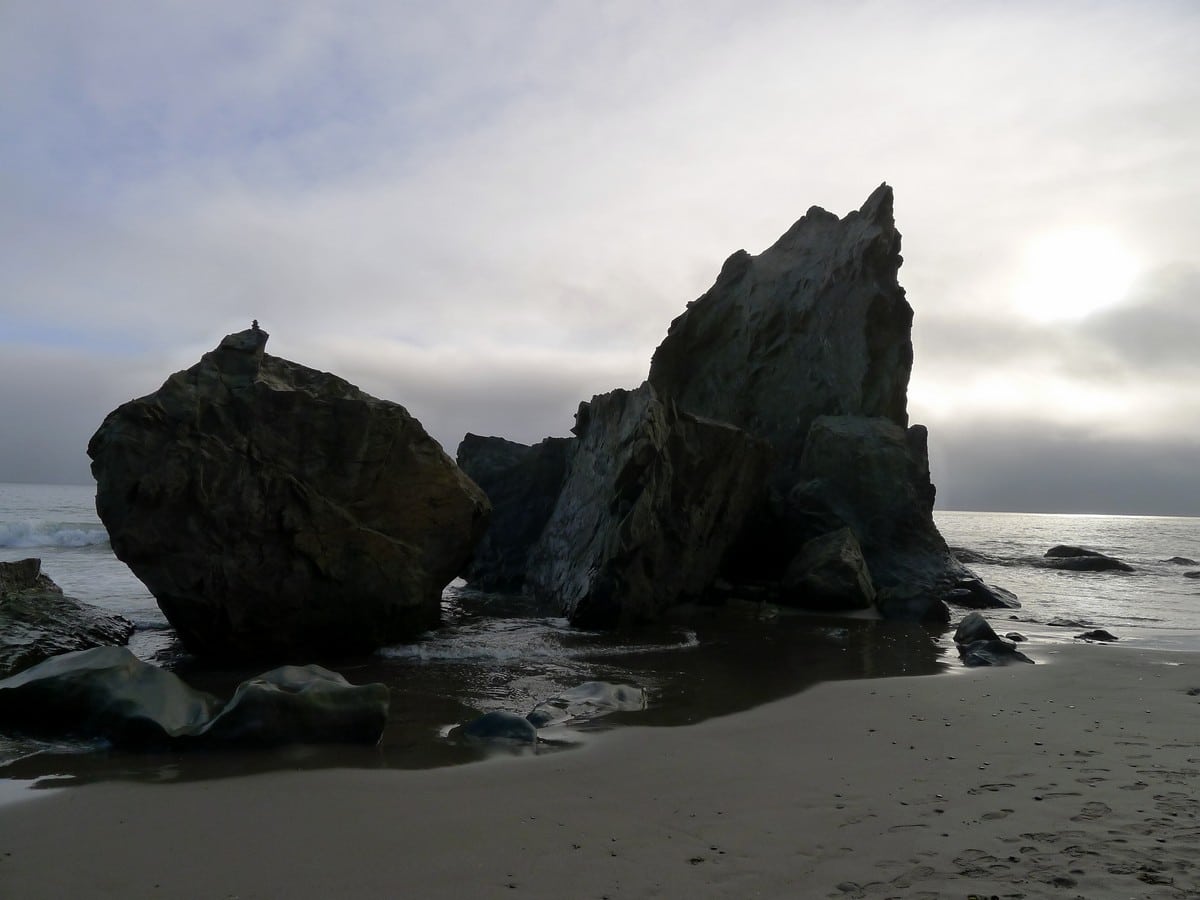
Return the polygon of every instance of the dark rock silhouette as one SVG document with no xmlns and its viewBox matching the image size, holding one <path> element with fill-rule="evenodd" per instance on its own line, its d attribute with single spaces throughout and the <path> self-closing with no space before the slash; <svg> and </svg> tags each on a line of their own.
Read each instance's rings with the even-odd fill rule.
<svg viewBox="0 0 1200 900">
<path fill-rule="evenodd" d="M 966 599 L 971 606 L 1017 606 L 1012 594 L 996 595 L 953 556 L 934 525 L 925 428 L 908 424 L 906 394 L 912 362 L 911 311 L 896 277 L 902 261 L 890 186 L 881 185 L 859 210 L 840 218 L 815 207 L 759 257 L 740 251 L 727 260 L 712 288 L 676 319 L 654 355 L 647 383 L 635 392 L 616 391 L 581 406 L 563 488 L 538 538 L 529 545 L 524 584 L 536 593 L 560 600 L 576 624 L 607 625 L 653 618 L 674 604 L 708 596 L 744 593 L 778 602 L 829 608 L 874 603 L 885 617 L 949 621 L 946 600 Z M 723 427 L 727 447 L 763 442 L 761 474 L 724 472 L 716 479 L 702 455 L 725 450 L 670 436 L 680 421 L 695 435 Z M 495 542 L 521 536 L 497 561 L 483 553 L 467 572 L 473 584 L 520 583 L 506 563 L 521 557 L 529 528 L 514 529 Z M 803 549 L 845 529 L 854 537 L 864 564 L 858 572 L 853 545 L 842 539 L 840 587 L 831 587 L 832 558 Z M 531 475 L 512 469 L 515 486 L 487 489 L 503 517 L 531 525 L 535 517 L 506 509 L 521 497 Z M 707 520 L 719 508 L 722 529 L 716 534 Z M 691 442 L 687 465 L 672 461 Z M 547 485 L 555 479 L 547 467 L 537 477 Z M 463 464 L 479 450 L 464 443 Z M 694 505 L 714 490 L 700 516 Z M 643 410 L 662 409 L 652 421 Z"/>
<path fill-rule="evenodd" d="M 489 501 L 402 406 L 371 397 L 341 378 L 264 354 L 267 332 L 253 329 L 228 336 L 195 366 L 171 376 L 156 393 L 125 404 L 107 417 L 87 447 L 98 486 L 97 509 L 110 534 L 113 550 L 147 586 L 186 647 L 194 653 L 239 658 L 280 658 L 297 654 L 355 652 L 411 636 L 439 622 L 441 589 L 464 568 L 487 523 Z"/>
<path fill-rule="evenodd" d="M 0 731 L 54 738 L 104 739 L 119 747 L 135 749 L 186 749 L 224 746 L 265 747 L 299 743 L 377 743 L 387 720 L 389 692 L 385 684 L 352 685 L 339 675 L 318 666 L 283 666 L 242 683 L 229 703 L 190 687 L 174 674 L 137 659 L 126 647 L 103 647 L 58 655 L 0 682 Z"/>
<path fill-rule="evenodd" d="M 742 521 L 758 496 L 767 461 L 766 446 L 732 426 L 701 420 L 660 402 L 650 384 L 633 391 L 615 390 L 580 406 L 574 430 L 577 436 L 571 465 L 553 511 L 537 543 L 530 550 L 526 585 L 535 595 L 560 604 L 573 623 L 594 628 L 655 619 L 668 607 L 701 596 L 713 581 L 734 534 L 729 524 Z"/>
<path fill-rule="evenodd" d="M 1014 644 L 1000 638 L 987 621 L 979 612 L 970 612 L 961 621 L 955 631 L 954 640 L 964 666 L 973 667 L 1005 665 L 1016 662 L 1034 663 L 1034 661 L 1017 649 Z"/>
<path fill-rule="evenodd" d="M 548 438 L 535 446 L 527 446 L 496 437 L 484 437 L 468 434 L 459 445 L 456 456 L 458 465 L 488 496 L 494 507 L 491 522 L 463 575 L 480 590 L 508 590 L 520 588 L 524 581 L 530 549 L 540 536 L 553 510 L 562 487 L 574 442 L 565 438 Z"/>
<path fill-rule="evenodd" d="M 1037 562 L 1038 567 L 1070 571 L 1110 571 L 1133 572 L 1135 568 L 1118 559 L 1096 551 L 1068 545 L 1058 545 L 1046 551 L 1045 558 Z"/>
<path fill-rule="evenodd" d="M 1094 629 L 1089 631 L 1076 635 L 1076 639 L 1092 642 L 1114 642 L 1120 640 L 1105 629 Z"/>
<path fill-rule="evenodd" d="M 126 644 L 135 626 L 123 617 L 97 609 L 68 596 L 47 576 L 42 574 L 40 559 L 30 558 L 14 562 L 0 562 L 0 678 L 4 678 L 58 654 L 100 646 Z"/>
<path fill-rule="evenodd" d="M 662 395 L 692 413 L 734 425 L 769 442 L 778 451 L 771 481 L 785 491 L 800 478 L 799 468 L 810 424 L 820 415 L 880 417 L 907 428 L 906 394 L 912 363 L 911 328 L 913 313 L 897 280 L 901 238 L 894 224 L 892 189 L 881 184 L 859 210 L 841 218 L 814 206 L 769 249 L 756 257 L 739 250 L 726 261 L 714 285 L 671 324 L 668 334 L 654 354 L 648 379 Z"/>
</svg>

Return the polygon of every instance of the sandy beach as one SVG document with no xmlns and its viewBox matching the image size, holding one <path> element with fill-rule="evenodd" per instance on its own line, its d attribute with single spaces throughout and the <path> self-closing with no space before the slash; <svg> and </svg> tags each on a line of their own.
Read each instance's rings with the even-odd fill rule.
<svg viewBox="0 0 1200 900">
<path fill-rule="evenodd" d="M 1155 898 L 1200 897 L 1200 654 L 1136 651 L 1116 645 L 1038 647 L 1039 664 L 921 677 L 829 683 L 741 714 L 679 729 L 621 728 L 576 751 L 434 770 L 292 772 L 180 784 L 107 783 L 49 792 L 0 807 L 0 896 L 7 898 L 116 897 L 226 898 L 425 897 L 654 897 Z"/>
</svg>

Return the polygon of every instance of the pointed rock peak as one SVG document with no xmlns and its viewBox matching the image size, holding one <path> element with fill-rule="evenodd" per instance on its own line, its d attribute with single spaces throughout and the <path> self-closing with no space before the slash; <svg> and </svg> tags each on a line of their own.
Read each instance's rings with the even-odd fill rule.
<svg viewBox="0 0 1200 900">
<path fill-rule="evenodd" d="M 894 228 L 894 217 L 893 208 L 894 198 L 891 186 L 884 182 L 870 195 L 861 208 L 857 213 L 869 221 L 882 227 Z"/>
</svg>

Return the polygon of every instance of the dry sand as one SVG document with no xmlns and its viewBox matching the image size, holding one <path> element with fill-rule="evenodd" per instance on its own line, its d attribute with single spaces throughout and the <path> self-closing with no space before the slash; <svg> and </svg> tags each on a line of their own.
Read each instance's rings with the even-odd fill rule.
<svg viewBox="0 0 1200 900">
<path fill-rule="evenodd" d="M 826 684 L 740 715 L 677 729 L 624 728 L 579 751 L 438 770 L 298 772 L 166 785 L 111 783 L 68 789 L 0 808 L 0 897 L 11 898 L 654 897 L 1153 898 L 1200 897 L 1200 694 L 1200 654 L 1160 653 L 1093 645 L 1042 649 L 1038 664 L 937 676 Z"/>
</svg>

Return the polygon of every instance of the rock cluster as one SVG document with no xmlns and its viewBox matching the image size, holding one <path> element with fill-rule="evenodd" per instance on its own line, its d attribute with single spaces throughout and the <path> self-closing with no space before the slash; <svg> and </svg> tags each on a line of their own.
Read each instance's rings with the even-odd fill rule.
<svg viewBox="0 0 1200 900">
<path fill-rule="evenodd" d="M 13 562 L 0 562 L 0 678 L 4 678 L 58 654 L 107 645 L 125 645 L 134 630 L 134 625 L 123 617 L 94 608 L 68 596 L 47 576 L 42 573 L 40 559 L 31 558 Z"/>
<path fill-rule="evenodd" d="M 782 603 L 823 609 L 875 607 L 887 617 L 949 620 L 945 599 L 975 606 L 1016 606 L 1016 599 L 995 594 L 954 558 L 932 521 L 934 490 L 930 480 L 924 427 L 908 425 L 906 394 L 912 362 L 912 311 L 897 280 L 901 259 L 890 186 L 881 185 L 858 211 L 841 218 L 815 207 L 758 257 L 740 250 L 727 260 L 713 286 L 674 321 L 653 357 L 647 382 L 636 390 L 603 394 L 580 406 L 570 445 L 517 449 L 502 439 L 468 436 L 457 452 L 460 466 L 484 485 L 501 519 L 521 524 L 485 539 L 485 546 L 503 545 L 503 553 L 478 554 L 466 574 L 476 586 L 521 586 L 557 604 L 577 624 L 600 627 L 656 618 L 676 604 L 744 591 Z"/>
<path fill-rule="evenodd" d="M 486 525 L 490 508 L 487 499 L 402 406 L 371 397 L 343 379 L 265 354 L 267 334 L 256 327 L 227 337 L 193 367 L 171 376 L 156 393 L 122 405 L 105 419 L 87 447 L 98 486 L 97 510 L 109 533 L 114 552 L 146 584 L 187 649 L 200 654 L 239 658 L 282 658 L 296 654 L 358 652 L 410 636 L 439 622 L 441 589 L 465 567 Z"/>
<path fill-rule="evenodd" d="M 315 665 L 282 667 L 243 682 L 227 703 L 187 685 L 172 673 L 139 660 L 125 647 L 101 647 L 58 655 L 0 682 L 0 731 L 22 733 L 40 737 L 103 739 L 118 747 L 142 749 L 281 746 L 296 743 L 377 743 L 387 722 L 389 689 L 383 684 L 352 685 L 340 675 Z"/>
</svg>

